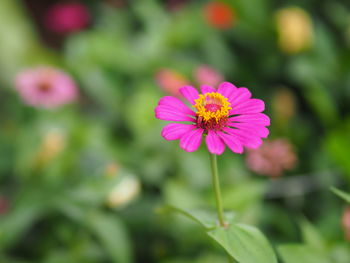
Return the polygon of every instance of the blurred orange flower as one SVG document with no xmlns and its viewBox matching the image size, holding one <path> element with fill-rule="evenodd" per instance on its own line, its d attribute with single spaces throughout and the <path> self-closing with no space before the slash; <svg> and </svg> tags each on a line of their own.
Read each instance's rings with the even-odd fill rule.
<svg viewBox="0 0 350 263">
<path fill-rule="evenodd" d="M 233 26 L 233 25 L 235 21 L 235 15 L 233 9 L 228 5 L 222 2 L 216 1 L 212 1 L 214 2 L 210 2 L 205 6 L 204 11 L 204 15 L 206 20 L 208 24 L 216 28 L 221 29 L 227 29 Z"/>
</svg>

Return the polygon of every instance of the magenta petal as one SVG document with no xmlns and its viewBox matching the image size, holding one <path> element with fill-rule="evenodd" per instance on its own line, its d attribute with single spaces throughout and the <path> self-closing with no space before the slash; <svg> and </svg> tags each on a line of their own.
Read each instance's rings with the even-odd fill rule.
<svg viewBox="0 0 350 263">
<path fill-rule="evenodd" d="M 194 105 L 195 103 L 195 98 L 196 100 L 199 96 L 199 94 L 198 92 L 194 87 L 190 86 L 185 86 L 179 89 L 180 92 L 190 103 Z"/>
<path fill-rule="evenodd" d="M 214 131 L 210 130 L 209 129 L 208 134 L 206 137 L 206 144 L 208 149 L 210 153 L 218 155 L 220 155 L 224 152 L 225 148 L 225 145 L 221 139 Z"/>
<path fill-rule="evenodd" d="M 265 110 L 265 105 L 263 101 L 259 99 L 250 99 L 237 105 L 232 107 L 233 108 L 229 113 L 230 115 L 239 114 L 250 114 L 259 113 Z"/>
<path fill-rule="evenodd" d="M 230 118 L 229 121 L 234 122 L 250 123 L 258 125 L 267 126 L 271 125 L 270 124 L 270 118 L 266 115 L 262 113 L 258 113 L 254 114 L 251 114 L 235 116 Z"/>
<path fill-rule="evenodd" d="M 185 151 L 190 152 L 196 151 L 199 147 L 201 143 L 202 137 L 202 135 L 204 131 L 203 129 L 195 129 L 186 133 L 181 137 L 180 142 L 180 147 L 185 150 Z"/>
<path fill-rule="evenodd" d="M 202 84 L 201 89 L 202 94 L 216 92 L 216 90 L 212 87 L 207 85 L 203 85 Z"/>
<path fill-rule="evenodd" d="M 229 102 L 231 103 L 231 107 L 233 108 L 237 105 L 246 101 L 250 99 L 251 97 L 252 96 L 250 91 L 246 88 L 238 88 L 229 98 Z"/>
<path fill-rule="evenodd" d="M 194 126 L 192 125 L 176 123 L 170 123 L 163 128 L 161 134 L 166 140 L 177 140 L 181 138 L 184 134 L 194 129 Z"/>
<path fill-rule="evenodd" d="M 221 94 L 230 100 L 230 99 L 235 92 L 236 92 L 237 88 L 236 86 L 228 82 L 224 82 L 219 85 L 217 92 Z"/>
<path fill-rule="evenodd" d="M 245 131 L 237 129 L 225 128 L 224 131 L 235 137 L 240 141 L 243 146 L 254 149 L 258 148 L 262 143 L 262 141 L 260 137 L 250 132 Z"/>
<path fill-rule="evenodd" d="M 243 153 L 243 147 L 241 142 L 239 138 L 236 136 L 232 134 L 227 134 L 222 132 L 218 132 L 218 134 L 220 137 L 231 150 L 232 151 L 239 154 Z"/>
<path fill-rule="evenodd" d="M 170 96 L 166 96 L 162 98 L 161 98 L 158 104 L 159 105 L 163 105 L 172 107 L 186 114 L 195 116 L 195 113 L 184 103 L 180 100 L 174 97 Z"/>
<path fill-rule="evenodd" d="M 155 108 L 155 114 L 156 118 L 163 120 L 170 121 L 189 121 L 193 122 L 195 120 L 184 113 L 170 106 L 160 105 Z"/>
<path fill-rule="evenodd" d="M 260 137 L 267 138 L 269 131 L 266 127 L 259 125 L 248 123 L 229 123 L 228 125 L 239 129 L 246 132 Z"/>
</svg>

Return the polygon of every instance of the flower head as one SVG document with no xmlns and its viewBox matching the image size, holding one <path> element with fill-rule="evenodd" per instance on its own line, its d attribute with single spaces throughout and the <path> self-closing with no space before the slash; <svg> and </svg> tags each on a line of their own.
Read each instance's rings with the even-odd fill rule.
<svg viewBox="0 0 350 263">
<path fill-rule="evenodd" d="M 297 160 L 297 158 L 292 146 L 286 139 L 277 139 L 275 140 L 267 141 L 258 149 L 253 150 L 249 150 L 246 158 L 247 166 L 253 171 L 259 174 L 275 177 L 281 176 L 285 170 L 289 170 L 295 167 Z"/>
<path fill-rule="evenodd" d="M 201 85 L 217 86 L 220 82 L 222 82 L 224 78 L 223 77 L 221 74 L 212 68 L 206 65 L 200 65 L 195 71 L 194 75 L 197 82 L 198 83 Z"/>
<path fill-rule="evenodd" d="M 40 67 L 38 68 L 30 69 L 19 73 L 16 77 L 16 88 L 24 101 L 29 105 L 41 108 L 54 108 L 73 101 L 77 98 L 77 89 L 75 84 L 71 78 L 67 74 L 60 70 L 49 67 Z"/>
<path fill-rule="evenodd" d="M 46 15 L 45 21 L 47 28 L 57 33 L 62 34 L 74 32 L 78 31 L 82 29 L 88 25 L 90 21 L 90 15 L 87 9 L 83 4 L 77 3 L 58 3 L 49 9 Z"/>
<path fill-rule="evenodd" d="M 167 121 L 182 122 L 180 123 L 171 123 L 165 126 L 162 131 L 162 136 L 167 140 L 180 140 L 180 147 L 186 151 L 192 152 L 198 149 L 201 143 L 202 137 L 204 134 L 207 147 L 210 153 L 219 155 L 223 153 L 225 149 L 226 144 L 230 150 L 236 153 L 243 153 L 243 147 L 256 148 L 262 144 L 261 138 L 266 138 L 269 132 L 266 127 L 271 123 L 269 117 L 262 113 L 264 109 L 264 101 L 257 99 L 252 99 L 251 94 L 247 88 L 238 88 L 228 82 L 224 82 L 219 85 L 217 90 L 210 86 L 202 85 L 201 90 L 202 94 L 199 94 L 197 90 L 191 86 L 184 86 L 179 91 L 188 101 L 192 106 L 192 110 L 180 100 L 174 97 L 168 96 L 163 97 L 159 102 L 155 110 L 156 118 Z"/>
<path fill-rule="evenodd" d="M 235 19 L 235 16 L 233 11 L 231 7 L 224 3 L 219 1 L 214 1 L 210 2 L 205 6 L 204 13 L 207 23 L 215 28 L 222 29 L 226 29 L 230 28 L 233 24 Z"/>
</svg>

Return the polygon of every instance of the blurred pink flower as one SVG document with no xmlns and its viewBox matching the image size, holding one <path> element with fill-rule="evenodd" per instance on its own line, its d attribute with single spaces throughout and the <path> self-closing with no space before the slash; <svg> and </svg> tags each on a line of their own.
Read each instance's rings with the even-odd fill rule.
<svg viewBox="0 0 350 263">
<path fill-rule="evenodd" d="M 176 71 L 171 69 L 167 69 L 165 68 L 158 71 L 155 77 L 156 81 L 156 82 L 161 89 L 165 91 L 165 92 L 174 96 L 180 96 L 179 89 L 181 87 L 189 84 L 189 82 L 183 75 Z"/>
<path fill-rule="evenodd" d="M 3 197 L 0 197 L 0 215 L 2 214 L 6 214 L 8 212 L 9 208 L 9 201 Z"/>
<path fill-rule="evenodd" d="M 297 160 L 297 158 L 292 146 L 286 139 L 277 139 L 275 140 L 265 141 L 263 145 L 259 149 L 251 150 L 247 152 L 246 162 L 249 169 L 259 174 L 273 177 L 277 177 L 282 175 L 284 170 L 289 170 L 295 167 Z"/>
<path fill-rule="evenodd" d="M 77 3 L 59 3 L 52 6 L 47 12 L 45 18 L 45 23 L 47 28 L 57 33 L 63 34 L 68 33 L 79 31 L 85 27 L 89 24 L 91 18 L 88 9 L 83 4 Z"/>
<path fill-rule="evenodd" d="M 167 8 L 171 11 L 177 11 L 184 7 L 187 3 L 190 0 L 167 0 L 166 4 Z"/>
<path fill-rule="evenodd" d="M 239 88 L 228 82 L 224 82 L 219 85 L 217 90 L 210 86 L 204 85 L 201 86 L 201 95 L 193 86 L 184 86 L 179 90 L 183 97 L 187 99 L 191 106 L 190 108 L 180 100 L 174 97 L 168 96 L 163 97 L 159 102 L 155 110 L 155 114 L 156 118 L 167 121 L 176 122 L 181 123 L 171 123 L 165 126 L 162 131 L 162 136 L 167 140 L 180 140 L 180 147 L 188 152 L 196 151 L 199 147 L 204 136 L 209 153 L 220 155 L 224 152 L 226 146 L 232 151 L 236 153 L 243 153 L 244 147 L 253 148 L 258 148 L 262 143 L 262 138 L 266 138 L 270 131 L 265 127 L 270 125 L 270 118 L 261 112 L 265 110 L 265 103 L 261 100 L 251 98 L 251 92 L 246 88 Z"/>
<path fill-rule="evenodd" d="M 37 67 L 39 68 L 28 69 L 17 74 L 15 82 L 17 90 L 26 104 L 41 108 L 54 108 L 71 102 L 76 100 L 78 94 L 76 86 L 71 77 L 62 71 L 51 67 Z"/>
<path fill-rule="evenodd" d="M 344 231 L 345 235 L 345 239 L 348 241 L 350 241 L 350 206 L 347 206 L 344 210 L 342 218 L 342 224 Z"/>
<path fill-rule="evenodd" d="M 206 65 L 200 65 L 195 71 L 194 76 L 196 80 L 199 85 L 203 85 L 216 86 L 223 81 L 224 77 L 218 72 L 214 69 Z"/>
</svg>

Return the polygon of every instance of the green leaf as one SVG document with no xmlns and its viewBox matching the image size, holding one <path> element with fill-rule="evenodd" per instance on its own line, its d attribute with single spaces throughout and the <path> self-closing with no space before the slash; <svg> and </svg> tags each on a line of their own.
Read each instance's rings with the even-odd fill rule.
<svg viewBox="0 0 350 263">
<path fill-rule="evenodd" d="M 313 248 L 322 252 L 325 248 L 326 244 L 321 235 L 314 225 L 313 225 L 308 221 L 304 219 L 303 219 L 300 224 L 301 229 L 303 237 L 304 240 L 306 244 Z"/>
<path fill-rule="evenodd" d="M 283 245 L 278 247 L 278 250 L 281 255 L 283 260 L 287 263 L 331 263 L 333 262 L 329 261 L 323 253 L 320 253 L 320 251 L 309 246 L 303 245 L 289 244 L 291 245 Z"/>
<path fill-rule="evenodd" d="M 273 250 L 270 246 L 268 241 L 262 233 L 256 228 L 248 225 L 236 223 L 234 221 L 234 213 L 225 213 L 225 221 L 232 223 L 227 227 L 221 227 L 219 226 L 216 213 L 204 210 L 196 209 L 184 209 L 169 205 L 168 208 L 179 212 L 200 224 L 208 230 L 208 235 L 224 248 L 231 256 L 241 263 L 277 263 L 277 259 Z"/>
<path fill-rule="evenodd" d="M 263 234 L 257 228 L 243 224 L 236 224 L 232 223 L 229 227 L 225 228 L 221 227 L 218 227 L 208 232 L 209 236 L 219 243 L 231 256 L 241 263 L 278 263 L 274 252 L 269 243 Z"/>
<path fill-rule="evenodd" d="M 208 230 L 211 229 L 218 227 L 218 222 L 217 215 L 214 211 L 210 211 L 202 209 L 187 209 L 179 208 L 168 204 L 167 208 L 174 210 L 184 215 L 198 223 Z M 226 220 L 231 222 L 232 221 L 234 217 L 234 213 L 230 212 L 226 212 L 228 213 L 225 213 L 225 218 Z"/>
<path fill-rule="evenodd" d="M 339 197 L 343 199 L 349 203 L 350 203 L 350 194 L 349 194 L 334 187 L 331 187 L 332 192 L 339 196 Z"/>
<path fill-rule="evenodd" d="M 112 217 L 111 215 L 105 214 L 101 212 L 96 212 L 89 218 L 90 228 L 96 235 L 98 237 L 113 261 L 111 262 L 120 263 L 128 263 L 132 262 L 131 253 L 130 241 L 127 235 L 125 227 L 122 222 L 118 217 Z"/>
</svg>

